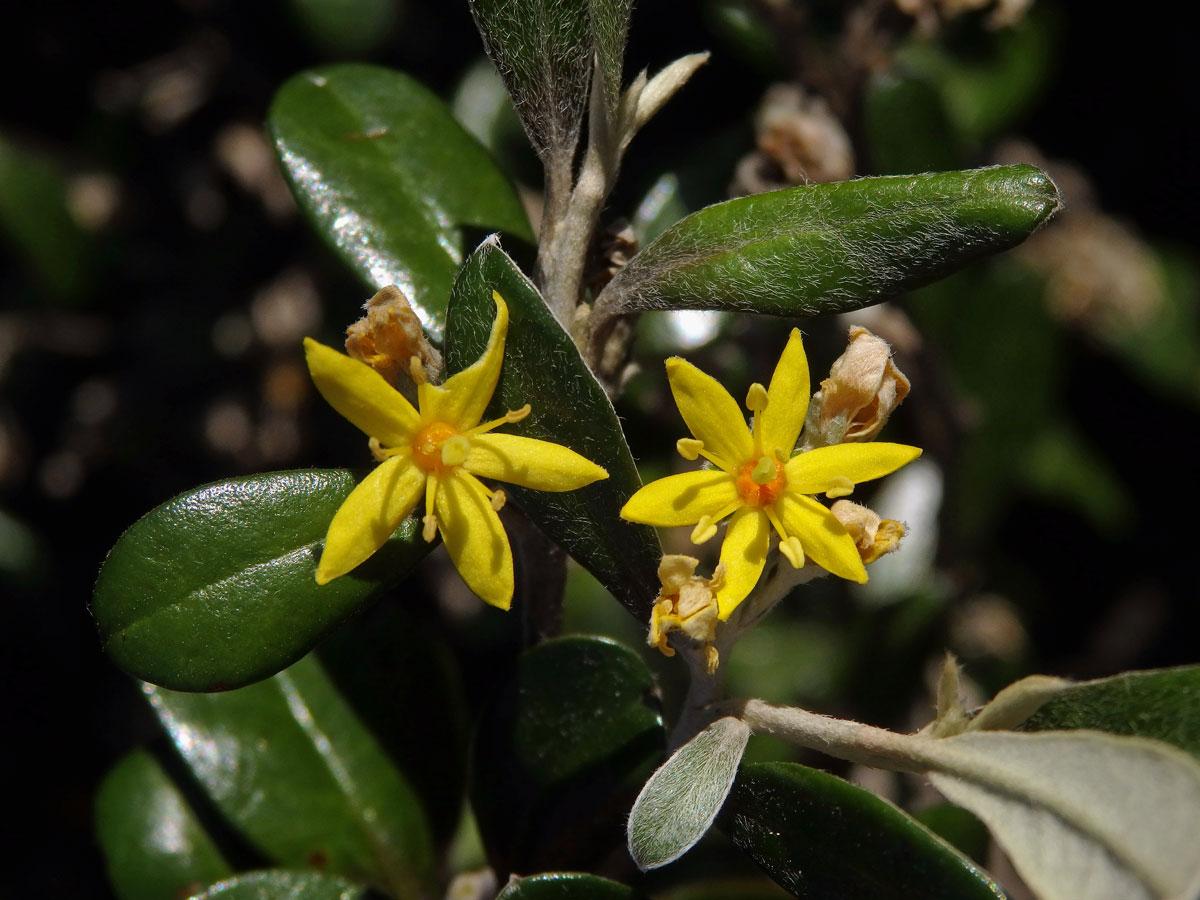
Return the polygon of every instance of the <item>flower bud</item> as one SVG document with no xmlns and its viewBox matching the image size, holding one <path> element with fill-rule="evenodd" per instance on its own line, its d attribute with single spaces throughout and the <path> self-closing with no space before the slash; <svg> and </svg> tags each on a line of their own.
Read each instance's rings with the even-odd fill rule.
<svg viewBox="0 0 1200 900">
<path fill-rule="evenodd" d="M 829 377 L 821 382 L 821 389 L 813 396 L 806 419 L 805 434 L 806 449 L 848 442 L 868 441 L 874 439 L 909 391 L 910 382 L 892 361 L 890 347 L 885 341 L 860 326 L 852 326 L 849 331 L 849 342 L 845 351 L 832 365 Z"/>
<path fill-rule="evenodd" d="M 442 358 L 425 335 L 419 319 L 402 291 L 397 286 L 388 286 L 376 293 L 365 306 L 366 315 L 347 328 L 346 350 L 350 356 L 367 364 L 381 374 L 389 383 L 398 388 L 409 387 L 416 377 L 435 382 L 440 376 Z M 411 361 L 414 357 L 418 361 L 415 368 Z"/>
</svg>

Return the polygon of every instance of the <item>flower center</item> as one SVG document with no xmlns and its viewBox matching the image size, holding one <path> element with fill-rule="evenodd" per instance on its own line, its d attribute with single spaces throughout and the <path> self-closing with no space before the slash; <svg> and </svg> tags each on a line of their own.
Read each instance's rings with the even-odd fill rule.
<svg viewBox="0 0 1200 900">
<path fill-rule="evenodd" d="M 770 506 L 787 485 L 783 464 L 767 455 L 745 462 L 738 470 L 736 481 L 737 492 L 746 505 Z"/>
<path fill-rule="evenodd" d="M 425 471 L 431 473 L 441 473 L 460 465 L 465 461 L 470 448 L 468 439 L 452 426 L 445 422 L 435 421 L 421 429 L 412 440 L 412 451 L 415 462 Z"/>
</svg>

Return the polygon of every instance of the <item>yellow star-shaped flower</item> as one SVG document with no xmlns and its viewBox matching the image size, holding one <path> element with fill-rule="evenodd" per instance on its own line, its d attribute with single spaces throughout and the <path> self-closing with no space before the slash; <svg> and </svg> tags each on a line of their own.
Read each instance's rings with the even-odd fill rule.
<svg viewBox="0 0 1200 900">
<path fill-rule="evenodd" d="M 808 559 L 840 577 L 862 583 L 868 578 L 854 539 L 827 508 L 811 495 L 846 496 L 855 484 L 887 475 L 921 455 L 920 448 L 890 443 L 836 444 L 791 456 L 805 419 L 809 401 L 809 372 L 799 330 L 793 329 L 767 389 L 757 383 L 750 386 L 745 405 L 755 415 L 750 429 L 737 403 L 717 381 L 680 357 L 666 360 L 667 375 L 677 406 L 693 437 L 679 440 L 677 447 L 684 459 L 706 458 L 716 467 L 667 477 L 644 486 L 632 496 L 620 513 L 627 520 L 659 526 L 695 525 L 691 540 L 699 545 L 715 535 L 719 521 L 731 517 L 719 557 L 725 568 L 724 584 L 716 591 L 720 618 L 724 621 L 752 590 L 764 568 L 772 528 L 779 536 L 779 550 L 796 569 Z"/>
<path fill-rule="evenodd" d="M 511 548 L 497 513 L 503 502 L 503 493 L 488 489 L 476 476 L 546 491 L 571 491 L 609 476 L 603 468 L 562 445 L 493 431 L 497 426 L 522 420 L 530 411 L 529 405 L 492 422 L 479 422 L 495 390 L 503 359 L 509 312 L 503 298 L 493 291 L 497 314 L 482 358 L 439 385 L 423 381 L 417 385 L 418 410 L 370 366 L 308 338 L 304 341 L 308 368 L 321 394 L 337 411 L 370 437 L 370 447 L 380 463 L 350 494 L 331 521 L 316 574 L 317 583 L 324 584 L 354 569 L 379 549 L 424 497 L 424 539 L 430 542 L 439 531 L 453 561 L 467 585 L 486 602 L 503 609 L 510 607 L 514 584 Z"/>
</svg>

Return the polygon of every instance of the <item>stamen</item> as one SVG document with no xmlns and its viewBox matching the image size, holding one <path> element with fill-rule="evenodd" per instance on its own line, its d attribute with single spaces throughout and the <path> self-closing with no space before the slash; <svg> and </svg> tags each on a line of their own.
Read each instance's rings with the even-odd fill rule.
<svg viewBox="0 0 1200 900">
<path fill-rule="evenodd" d="M 756 453 L 762 453 L 762 427 L 761 423 L 762 415 L 768 404 L 768 395 L 766 389 L 758 382 L 752 384 L 748 390 L 746 401 L 747 408 L 754 413 L 752 425 L 752 436 Z"/>
<path fill-rule="evenodd" d="M 389 458 L 389 454 L 382 446 L 377 437 L 370 437 L 368 444 L 371 452 L 374 457 L 378 462 L 382 462 Z"/>
<path fill-rule="evenodd" d="M 781 540 L 779 546 L 779 550 L 788 560 L 794 568 L 798 569 L 804 566 L 805 560 L 805 556 L 802 545 L 798 537 L 793 535 Z"/>
<path fill-rule="evenodd" d="M 703 442 L 694 438 L 682 438 L 676 441 L 676 447 L 677 451 L 681 457 L 687 460 L 692 461 L 696 460 L 704 447 Z"/>
<path fill-rule="evenodd" d="M 849 478 L 845 476 L 834 476 L 830 481 L 830 486 L 825 493 L 827 497 L 833 499 L 850 495 L 854 489 L 854 482 Z"/>
<path fill-rule="evenodd" d="M 420 358 L 413 354 L 409 359 L 409 367 L 410 375 L 414 383 L 418 385 L 425 383 L 427 379 L 424 367 L 421 362 Z"/>
<path fill-rule="evenodd" d="M 698 521 L 692 533 L 691 538 L 692 543 L 697 544 L 703 544 L 712 538 L 717 533 L 717 525 L 712 516 L 704 515 Z"/>
<path fill-rule="evenodd" d="M 498 512 L 504 507 L 506 500 L 506 495 L 503 490 L 495 490 L 490 497 L 490 503 L 493 510 Z"/>
<path fill-rule="evenodd" d="M 777 476 L 776 463 L 769 457 L 763 456 L 759 460 L 751 472 L 751 478 L 756 484 L 765 485 L 770 483 L 775 480 Z"/>
<path fill-rule="evenodd" d="M 735 475 L 738 467 L 729 463 L 723 459 L 715 455 L 704 449 L 700 449 L 697 454 L 717 466 L 716 467 L 730 475 Z"/>
<path fill-rule="evenodd" d="M 441 445 L 440 454 L 443 465 L 448 466 L 459 466 L 465 462 L 470 452 L 470 441 L 464 435 L 458 434 L 446 439 Z"/>
<path fill-rule="evenodd" d="M 516 423 L 521 421 L 529 415 L 531 411 L 531 405 L 527 403 L 519 409 L 514 411 L 511 410 L 507 412 L 505 418 L 508 423 Z"/>
<path fill-rule="evenodd" d="M 422 520 L 423 524 L 422 538 L 427 542 L 432 542 L 437 533 L 437 519 L 434 513 L 435 500 L 438 483 L 436 476 L 431 475 L 426 479 L 425 514 Z"/>
<path fill-rule="evenodd" d="M 745 403 L 746 407 L 751 411 L 757 413 L 761 412 L 766 409 L 768 402 L 768 396 L 767 391 L 762 384 L 756 382 L 751 385 L 748 391 Z"/>
<path fill-rule="evenodd" d="M 531 410 L 530 404 L 527 404 L 520 409 L 513 411 L 508 411 L 504 416 L 479 425 L 465 432 L 470 435 L 479 435 L 490 431 L 502 425 L 518 422 L 528 416 Z"/>
<path fill-rule="evenodd" d="M 714 674 L 719 666 L 719 652 L 715 646 L 711 644 L 707 644 L 705 648 L 706 672 L 710 675 Z"/>
</svg>

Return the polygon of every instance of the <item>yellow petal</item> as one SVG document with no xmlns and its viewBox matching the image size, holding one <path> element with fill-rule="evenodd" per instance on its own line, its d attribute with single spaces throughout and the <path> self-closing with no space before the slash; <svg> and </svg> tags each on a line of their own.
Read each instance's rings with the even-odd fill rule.
<svg viewBox="0 0 1200 900">
<path fill-rule="evenodd" d="M 791 458 L 785 468 L 788 490 L 801 494 L 817 494 L 844 486 L 846 479 L 855 484 L 887 475 L 920 456 L 922 452 L 920 448 L 899 444 L 870 442 L 839 444 L 816 449 Z"/>
<path fill-rule="evenodd" d="M 508 538 L 492 505 L 487 491 L 476 478 L 460 470 L 440 478 L 435 503 L 438 526 L 452 561 L 468 587 L 487 603 L 506 610 L 510 607 L 514 587 L 513 561 Z"/>
<path fill-rule="evenodd" d="M 753 454 L 753 442 L 742 410 L 727 391 L 714 379 L 683 359 L 674 356 L 666 361 L 666 368 L 672 392 L 682 417 L 695 438 L 703 442 L 706 450 L 735 466 L 749 459 Z"/>
<path fill-rule="evenodd" d="M 368 435 L 377 438 L 384 446 L 399 446 L 410 441 L 418 423 L 418 414 L 407 400 L 378 373 L 369 366 L 307 337 L 304 342 L 307 364 L 314 382 L 324 398 L 339 413 Z"/>
<path fill-rule="evenodd" d="M 463 468 L 475 475 L 539 490 L 556 492 L 574 490 L 609 476 L 606 470 L 564 446 L 545 441 L 508 434 L 492 432 L 470 438 L 471 449 Z"/>
<path fill-rule="evenodd" d="M 811 561 L 840 577 L 860 583 L 867 582 L 867 574 L 854 540 L 829 509 L 810 497 L 794 493 L 789 489 L 776 501 L 775 508 L 789 534 L 799 538 L 805 553 Z"/>
<path fill-rule="evenodd" d="M 418 386 L 418 400 L 423 422 L 443 421 L 463 431 L 478 425 L 495 390 L 502 364 L 509 317 L 505 300 L 493 290 L 496 313 L 487 346 L 483 354 L 476 362 L 447 379 L 440 387 L 426 382 Z"/>
<path fill-rule="evenodd" d="M 773 374 L 768 390 L 768 405 L 762 416 L 762 433 L 765 452 L 773 456 L 776 449 L 782 451 L 785 457 L 791 453 L 805 421 L 809 400 L 809 373 L 807 360 L 799 329 L 793 329 Z"/>
<path fill-rule="evenodd" d="M 716 592 L 720 620 L 725 621 L 756 585 L 763 569 L 769 545 L 771 529 L 767 518 L 760 508 L 739 509 L 731 518 L 721 550 L 720 562 L 726 566 L 723 586 Z"/>
<path fill-rule="evenodd" d="M 640 489 L 630 498 L 621 511 L 621 516 L 629 521 L 662 526 L 676 526 L 694 524 L 704 515 L 715 516 L 739 500 L 735 482 L 732 477 L 719 470 L 700 470 L 671 476 L 651 482 Z"/>
<path fill-rule="evenodd" d="M 323 584 L 352 570 L 368 558 L 385 543 L 403 519 L 414 509 L 422 494 L 426 475 L 407 456 L 395 456 L 378 465 L 350 494 L 335 514 L 330 524 L 316 574 L 317 583 Z"/>
</svg>

